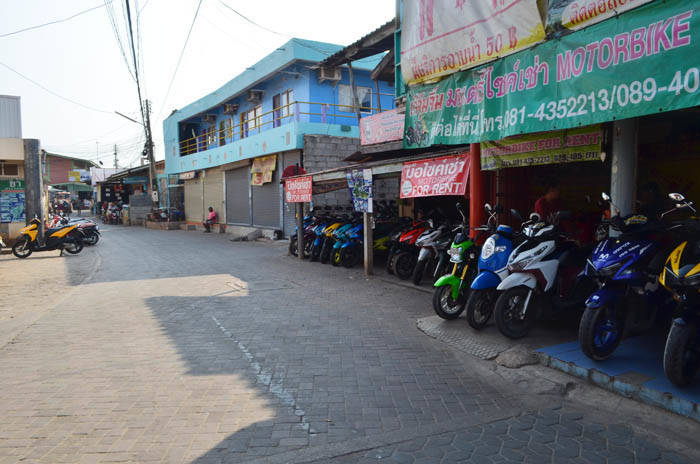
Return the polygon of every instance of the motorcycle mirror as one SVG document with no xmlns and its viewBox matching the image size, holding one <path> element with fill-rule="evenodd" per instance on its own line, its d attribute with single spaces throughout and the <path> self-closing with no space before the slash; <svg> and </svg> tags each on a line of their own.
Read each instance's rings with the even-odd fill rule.
<svg viewBox="0 0 700 464">
<path fill-rule="evenodd" d="M 602 191 L 601 196 L 604 201 L 610 201 L 610 197 L 607 193 L 603 192 Z"/>
<path fill-rule="evenodd" d="M 522 221 L 523 219 L 521 214 L 515 209 L 511 209 L 510 211 L 511 215 L 519 221 Z"/>
<path fill-rule="evenodd" d="M 540 215 L 538 213 L 534 212 L 530 214 L 529 219 L 534 222 L 539 222 L 541 219 Z"/>
<path fill-rule="evenodd" d="M 430 228 L 434 228 L 434 223 L 433 219 L 428 219 L 428 223 L 430 227 Z"/>
<path fill-rule="evenodd" d="M 492 208 L 490 204 L 489 203 L 485 203 L 484 207 L 486 211 L 490 213 L 492 210 Z"/>
<path fill-rule="evenodd" d="M 669 193 L 668 197 L 677 202 L 681 202 L 681 201 L 685 200 L 685 198 L 682 194 L 678 193 Z"/>
<path fill-rule="evenodd" d="M 462 206 L 461 202 L 456 202 L 456 204 L 455 204 L 457 209 L 461 211 L 462 207 Z"/>
<path fill-rule="evenodd" d="M 586 202 L 586 203 L 590 204 L 592 203 L 591 196 L 587 194 L 584 197 L 584 198 Z"/>
</svg>

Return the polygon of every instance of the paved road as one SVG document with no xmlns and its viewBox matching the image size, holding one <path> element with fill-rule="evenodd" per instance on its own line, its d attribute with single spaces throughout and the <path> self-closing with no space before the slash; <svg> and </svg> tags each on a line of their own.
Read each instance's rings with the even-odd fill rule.
<svg viewBox="0 0 700 464">
<path fill-rule="evenodd" d="M 223 235 L 110 227 L 97 247 L 63 261 L 69 285 L 80 275 L 86 280 L 57 305 L 48 305 L 0 351 L 0 463 L 11 462 L 268 462 L 434 462 L 693 462 L 693 451 L 671 431 L 644 433 L 644 424 L 567 400 L 563 396 L 531 395 L 490 369 L 489 364 L 455 351 L 415 329 L 415 318 L 430 315 L 429 295 L 376 280 L 366 281 L 360 272 L 306 263 L 287 257 L 282 244 L 229 242 Z M 40 259 L 30 259 L 20 265 L 45 266 Z"/>
</svg>

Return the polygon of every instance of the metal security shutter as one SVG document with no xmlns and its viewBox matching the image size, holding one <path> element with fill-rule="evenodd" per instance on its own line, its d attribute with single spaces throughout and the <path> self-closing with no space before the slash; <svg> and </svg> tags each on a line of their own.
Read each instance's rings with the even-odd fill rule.
<svg viewBox="0 0 700 464">
<path fill-rule="evenodd" d="M 228 224 L 250 224 L 249 213 L 249 193 L 248 188 L 250 180 L 247 167 L 225 171 L 226 193 L 226 220 Z"/>
<path fill-rule="evenodd" d="M 284 201 L 282 206 L 283 210 L 283 232 L 286 237 L 293 235 L 296 227 L 295 204 Z M 283 162 L 282 171 L 289 166 L 293 166 L 300 162 L 300 152 L 296 151 L 283 154 Z"/>
<path fill-rule="evenodd" d="M 200 179 L 194 179 L 192 180 L 186 180 L 184 184 L 185 196 L 185 215 L 187 221 L 200 222 L 203 220 L 202 198 L 202 188 Z"/>
<path fill-rule="evenodd" d="M 210 206 L 214 208 L 218 215 L 218 222 L 223 222 L 223 209 L 225 205 L 223 194 L 223 172 L 217 169 L 215 170 L 208 170 L 205 178 L 204 179 L 204 206 L 206 213 L 204 214 L 208 216 L 208 207 Z"/>
<path fill-rule="evenodd" d="M 278 156 L 276 169 L 272 177 L 272 182 L 264 184 L 261 186 L 251 186 L 252 192 L 253 220 L 253 225 L 258 226 L 271 227 L 280 228 L 281 224 L 280 212 L 281 198 L 281 194 L 279 181 L 280 177 L 280 161 Z"/>
</svg>

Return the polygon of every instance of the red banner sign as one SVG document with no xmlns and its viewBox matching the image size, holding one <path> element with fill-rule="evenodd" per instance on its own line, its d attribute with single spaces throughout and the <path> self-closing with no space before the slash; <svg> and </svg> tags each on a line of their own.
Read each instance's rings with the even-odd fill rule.
<svg viewBox="0 0 700 464">
<path fill-rule="evenodd" d="M 361 118 L 360 123 L 360 133 L 361 145 L 373 144 L 403 139 L 405 114 L 398 114 L 396 109 L 391 110 L 382 112 L 374 115 Z"/>
<path fill-rule="evenodd" d="M 312 176 L 306 176 L 304 177 L 294 178 L 285 180 L 285 196 L 286 202 L 292 203 L 303 202 L 312 202 Z"/>
<path fill-rule="evenodd" d="M 469 159 L 467 154 L 452 156 L 448 156 L 403 163 L 400 188 L 400 198 L 407 198 L 450 195 L 465 195 L 467 181 L 469 173 Z"/>
</svg>

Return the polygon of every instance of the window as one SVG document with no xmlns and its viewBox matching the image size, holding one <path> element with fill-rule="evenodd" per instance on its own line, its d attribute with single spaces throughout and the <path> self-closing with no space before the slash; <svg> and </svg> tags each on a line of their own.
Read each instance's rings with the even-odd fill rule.
<svg viewBox="0 0 700 464">
<path fill-rule="evenodd" d="M 289 89 L 274 96 L 273 97 L 273 107 L 274 113 L 273 126 L 278 127 L 287 121 L 285 119 L 292 114 L 291 104 L 293 103 L 293 89 Z"/>
<path fill-rule="evenodd" d="M 247 137 L 250 131 L 257 129 L 260 130 L 262 119 L 262 107 L 263 106 L 259 105 L 246 112 L 241 114 L 241 137 Z"/>
<path fill-rule="evenodd" d="M 226 121 L 221 120 L 219 124 L 219 145 L 221 146 L 225 145 L 226 141 L 226 131 L 225 133 L 226 127 Z"/>
<path fill-rule="evenodd" d="M 207 133 L 207 145 L 209 146 L 216 145 L 217 141 L 217 134 L 216 125 L 212 125 L 209 129 Z"/>
<path fill-rule="evenodd" d="M 338 86 L 340 110 L 348 112 L 354 112 L 352 85 L 339 84 Z M 356 86 L 361 113 L 372 113 L 372 88 L 368 87 Z"/>
<path fill-rule="evenodd" d="M 232 117 L 228 119 L 226 121 L 226 136 L 233 141 L 233 117 Z"/>
<path fill-rule="evenodd" d="M 6 164 L 2 163 L 4 164 L 0 164 L 0 175 L 11 176 L 17 176 L 18 174 L 18 165 L 16 164 Z"/>
</svg>

